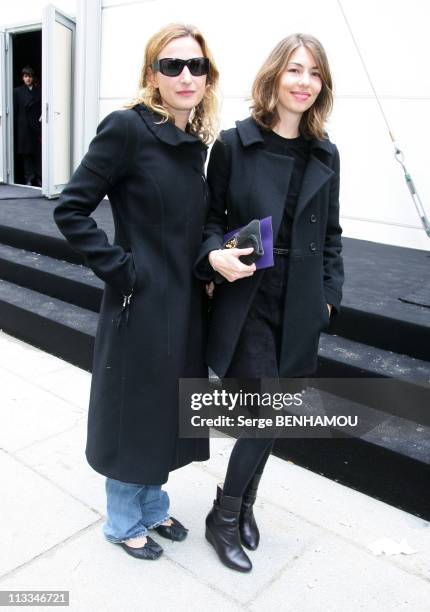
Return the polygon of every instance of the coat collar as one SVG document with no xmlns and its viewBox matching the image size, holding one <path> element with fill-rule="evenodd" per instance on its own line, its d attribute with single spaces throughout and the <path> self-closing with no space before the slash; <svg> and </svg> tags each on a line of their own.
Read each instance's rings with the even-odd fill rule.
<svg viewBox="0 0 430 612">
<path fill-rule="evenodd" d="M 272 222 L 274 237 L 278 233 L 286 200 L 285 195 L 288 191 L 294 161 L 290 156 L 270 153 L 263 147 L 258 147 L 258 154 L 252 158 L 253 164 L 252 169 L 255 189 L 262 189 L 260 196 L 253 199 L 259 204 L 252 213 L 255 217 L 272 216 Z M 332 155 L 335 149 L 333 144 L 327 139 L 323 140 L 311 139 L 310 143 L 311 153 L 305 169 L 294 215 L 293 228 L 294 234 L 294 225 L 311 200 L 318 192 L 333 176 L 334 172 L 324 155 L 327 154 Z M 262 132 L 253 118 L 249 117 L 245 120 L 236 122 L 237 129 L 243 146 L 248 147 L 253 144 L 263 144 L 264 140 Z M 270 197 L 266 197 L 268 181 L 271 186 L 272 193 Z M 324 154 L 316 154 L 317 150 L 323 150 Z"/>
<path fill-rule="evenodd" d="M 149 129 L 154 135 L 157 138 L 168 145 L 177 146 L 184 143 L 200 145 L 202 149 L 207 149 L 207 146 L 197 137 L 176 127 L 171 121 L 160 123 L 162 119 L 159 115 L 150 110 L 142 104 L 138 104 L 133 108 L 141 117 Z"/>
<path fill-rule="evenodd" d="M 249 117 L 240 121 L 236 121 L 236 125 L 242 144 L 246 147 L 255 144 L 265 142 L 261 131 L 257 123 L 252 117 Z M 328 139 L 320 140 L 313 137 L 310 141 L 310 150 L 320 149 L 331 155 L 333 154 L 333 146 Z"/>
</svg>

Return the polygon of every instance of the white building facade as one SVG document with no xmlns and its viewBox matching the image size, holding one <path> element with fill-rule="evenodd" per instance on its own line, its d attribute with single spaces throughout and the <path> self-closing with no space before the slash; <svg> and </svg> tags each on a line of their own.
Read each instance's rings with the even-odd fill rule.
<svg viewBox="0 0 430 612">
<path fill-rule="evenodd" d="M 2 6 L 0 62 L 0 182 L 14 183 L 13 135 L 11 106 L 13 83 L 25 40 L 21 35 L 30 31 L 40 31 L 42 99 L 43 193 L 49 197 L 56 197 L 86 151 L 98 123 L 106 114 L 123 106 L 136 92 L 145 44 L 149 36 L 166 23 L 180 21 L 197 25 L 207 38 L 221 74 L 221 128 L 227 128 L 248 114 L 249 94 L 254 75 L 269 52 L 280 39 L 293 32 L 311 33 L 321 40 L 328 54 L 335 85 L 335 103 L 328 130 L 341 153 L 341 222 L 345 236 L 428 251 L 430 240 L 423 228 L 405 182 L 402 167 L 394 160 L 394 150 L 387 126 L 371 86 L 372 81 L 392 132 L 405 155 L 405 161 L 430 217 L 430 177 L 426 144 L 430 139 L 430 82 L 426 44 L 430 5 L 422 0 L 360 0 L 301 0 L 273 0 L 266 5 L 244 1 L 148 0 L 57 0 L 55 7 L 40 0 L 18 1 Z"/>
</svg>

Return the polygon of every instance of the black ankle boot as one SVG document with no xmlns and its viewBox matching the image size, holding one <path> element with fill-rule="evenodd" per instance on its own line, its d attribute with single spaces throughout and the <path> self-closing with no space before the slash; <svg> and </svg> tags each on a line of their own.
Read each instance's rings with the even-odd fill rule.
<svg viewBox="0 0 430 612">
<path fill-rule="evenodd" d="M 239 531 L 239 519 L 242 497 L 224 496 L 222 490 L 218 485 L 217 490 L 217 496 L 212 509 L 206 518 L 206 538 L 212 545 L 215 549 L 222 563 L 232 569 L 243 572 L 249 572 L 252 568 L 251 562 L 241 546 Z"/>
<path fill-rule="evenodd" d="M 253 512 L 253 507 L 256 497 L 261 474 L 256 474 L 251 480 L 247 487 L 243 496 L 241 510 L 239 520 L 239 531 L 242 544 L 250 550 L 255 550 L 259 544 L 260 536 L 257 524 Z"/>
</svg>

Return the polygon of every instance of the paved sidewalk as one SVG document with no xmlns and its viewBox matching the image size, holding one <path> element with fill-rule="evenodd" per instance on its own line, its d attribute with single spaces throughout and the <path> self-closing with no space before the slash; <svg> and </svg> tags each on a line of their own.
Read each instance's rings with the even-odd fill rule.
<svg viewBox="0 0 430 612">
<path fill-rule="evenodd" d="M 156 536 L 166 552 L 157 562 L 138 561 L 125 554 L 121 548 L 105 541 L 101 530 L 105 513 L 104 478 L 89 468 L 84 456 L 87 402 L 91 375 L 81 370 L 0 332 L 0 480 L 1 502 L 0 590 L 70 590 L 70 610 L 81 612 L 134 611 L 230 610 L 312 612 L 430 611 L 430 523 L 276 457 L 269 459 L 256 505 L 256 513 L 263 539 L 258 550 L 250 554 L 254 567 L 251 573 L 243 576 L 222 566 L 204 537 L 203 520 L 212 502 L 216 486 L 223 476 L 232 441 L 221 437 L 211 441 L 211 460 L 194 464 L 173 473 L 166 486 L 172 501 L 172 512 L 191 529 L 184 543 L 171 543 Z M 372 547 L 396 545 L 417 552 L 375 555 Z"/>
</svg>

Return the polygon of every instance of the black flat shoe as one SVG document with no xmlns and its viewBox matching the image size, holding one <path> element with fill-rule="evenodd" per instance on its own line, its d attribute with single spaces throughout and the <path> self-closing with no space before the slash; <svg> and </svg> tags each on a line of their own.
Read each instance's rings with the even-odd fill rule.
<svg viewBox="0 0 430 612">
<path fill-rule="evenodd" d="M 128 545 L 124 542 L 119 543 L 124 549 L 128 554 L 136 558 L 141 559 L 155 560 L 159 558 L 163 552 L 162 547 L 148 536 L 146 536 L 147 540 L 146 544 L 144 546 L 137 548 L 132 547 Z"/>
<path fill-rule="evenodd" d="M 174 541 L 183 541 L 187 536 L 189 530 L 182 525 L 176 518 L 170 517 L 173 522 L 171 526 L 164 525 L 160 525 L 155 527 L 155 531 L 161 536 Z"/>
</svg>

